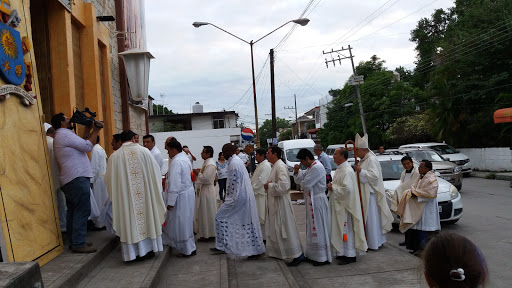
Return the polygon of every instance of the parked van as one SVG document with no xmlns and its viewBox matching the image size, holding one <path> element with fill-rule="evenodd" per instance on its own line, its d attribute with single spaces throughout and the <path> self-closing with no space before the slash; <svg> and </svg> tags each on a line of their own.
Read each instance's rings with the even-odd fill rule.
<svg viewBox="0 0 512 288">
<path fill-rule="evenodd" d="M 296 158 L 297 153 L 302 149 L 305 148 L 311 151 L 314 156 L 313 150 L 315 143 L 312 139 L 295 139 L 291 140 L 282 141 L 278 142 L 278 147 L 283 150 L 283 155 L 282 157 L 288 168 L 289 173 L 291 181 L 291 188 L 295 190 L 296 186 L 293 177 L 293 169 L 295 164 L 300 164 L 300 160 Z"/>
<path fill-rule="evenodd" d="M 350 148 L 354 149 L 353 148 L 353 144 L 349 144 L 346 146 L 344 145 L 346 144 L 332 144 L 334 145 L 329 145 L 325 151 L 326 154 L 330 156 L 333 156 L 337 148 L 341 147 L 345 148 L 346 147 Z M 353 158 L 354 157 L 354 153 L 353 150 L 352 151 L 349 151 L 349 158 Z"/>
<path fill-rule="evenodd" d="M 438 152 L 444 158 L 448 161 L 455 163 L 457 165 L 462 167 L 462 172 L 464 176 L 468 176 L 472 172 L 471 163 L 469 157 L 462 153 L 458 150 L 451 146 L 445 143 L 438 143 L 433 142 L 429 143 L 419 143 L 403 145 L 399 147 L 399 149 L 412 148 L 429 148 Z"/>
</svg>

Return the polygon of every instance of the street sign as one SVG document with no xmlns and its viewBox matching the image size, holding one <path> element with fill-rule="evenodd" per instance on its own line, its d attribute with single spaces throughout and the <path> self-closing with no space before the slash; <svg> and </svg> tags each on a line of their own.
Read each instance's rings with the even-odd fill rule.
<svg viewBox="0 0 512 288">
<path fill-rule="evenodd" d="M 348 84 L 351 85 L 359 85 L 364 83 L 364 77 L 363 75 L 359 75 L 357 76 L 351 76 L 349 79 Z"/>
</svg>

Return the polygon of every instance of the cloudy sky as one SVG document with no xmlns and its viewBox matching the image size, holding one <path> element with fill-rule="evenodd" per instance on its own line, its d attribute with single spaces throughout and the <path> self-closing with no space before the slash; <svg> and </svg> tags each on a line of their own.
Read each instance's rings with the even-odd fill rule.
<svg viewBox="0 0 512 288">
<path fill-rule="evenodd" d="M 250 54 L 249 45 L 210 25 L 196 28 L 191 25 L 194 21 L 208 22 L 230 32 L 247 41 L 256 40 L 290 20 L 305 17 L 311 20 L 307 26 L 289 24 L 254 44 L 254 55 L 257 97 L 259 126 L 266 119 L 271 119 L 269 50 L 275 48 L 275 60 L 276 110 L 279 118 L 294 119 L 294 110 L 283 107 L 293 107 L 294 93 L 297 97 L 298 116 L 319 104 L 320 99 L 325 98 L 329 90 L 342 87 L 352 72 L 350 61 L 345 59 L 340 65 L 326 67 L 325 58 L 330 59 L 330 55 L 323 55 L 322 51 L 338 50 L 351 44 L 355 63 L 368 60 L 374 54 L 386 61 L 386 67 L 393 69 L 401 65 L 412 70 L 415 59 L 414 43 L 408 40 L 419 19 L 430 16 L 436 8 L 447 8 L 453 6 L 453 0 L 369 0 L 365 1 L 291 0 L 238 1 L 232 0 L 206 1 L 189 0 L 185 1 L 168 1 L 146 0 L 146 23 L 148 50 L 156 57 L 151 63 L 149 94 L 160 104 L 164 103 L 168 108 L 177 113 L 190 113 L 193 103 L 201 102 L 205 112 L 233 110 L 240 114 L 239 121 L 253 127 L 255 123 Z M 279 44 L 292 29 L 294 30 L 284 43 Z"/>
</svg>

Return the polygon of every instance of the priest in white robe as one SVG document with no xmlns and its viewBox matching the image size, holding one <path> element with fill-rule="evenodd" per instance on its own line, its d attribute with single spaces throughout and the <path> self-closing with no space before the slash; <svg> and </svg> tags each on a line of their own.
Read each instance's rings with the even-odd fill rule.
<svg viewBox="0 0 512 288">
<path fill-rule="evenodd" d="M 413 159 L 409 156 L 404 156 L 401 160 L 402 165 L 404 169 L 401 174 L 400 181 L 401 184 L 394 190 L 390 196 L 391 200 L 391 205 L 390 209 L 396 213 L 400 201 L 402 197 L 404 191 L 411 188 L 412 186 L 416 184 L 420 175 L 418 171 L 414 166 Z M 404 233 L 405 238 L 404 242 L 400 242 L 398 246 L 405 246 L 407 242 L 408 233 Z"/>
<path fill-rule="evenodd" d="M 406 241 L 406 248 L 412 250 L 411 253 L 424 249 L 428 241 L 432 235 L 441 229 L 439 212 L 437 198 L 438 185 L 437 178 L 432 170 L 432 163 L 428 160 L 422 160 L 418 168 L 420 176 L 416 184 L 411 186 L 408 190 L 404 191 L 397 210 L 397 214 L 401 216 L 399 229 L 403 233 L 405 232 L 407 236 Z"/>
<path fill-rule="evenodd" d="M 367 244 L 364 229 L 360 199 L 355 173 L 348 161 L 348 151 L 343 148 L 337 148 L 333 156 L 334 162 L 338 165 L 332 182 L 328 184 L 329 196 L 329 203 L 331 214 L 331 242 L 333 249 L 333 253 L 339 261 L 338 265 L 344 265 L 356 262 L 356 258 L 357 254 L 365 254 L 367 249 Z"/>
<path fill-rule="evenodd" d="M 265 190 L 264 185 L 270 177 L 271 166 L 269 162 L 266 158 L 266 150 L 259 148 L 255 152 L 255 158 L 258 163 L 254 172 L 251 179 L 251 183 L 254 193 L 257 208 L 258 212 L 260 225 L 263 239 L 265 239 L 265 218 L 267 203 L 267 194 Z"/>
<path fill-rule="evenodd" d="M 196 201 L 195 205 L 196 209 L 195 213 L 196 231 L 198 237 L 198 242 L 203 242 L 215 239 L 215 225 L 214 221 L 217 210 L 217 191 L 215 184 L 216 172 L 217 172 L 215 160 L 213 159 L 214 151 L 211 146 L 204 146 L 202 151 L 201 156 L 204 161 L 201 169 L 194 169 L 193 171 L 196 176 Z"/>
<path fill-rule="evenodd" d="M 393 217 L 387 203 L 380 162 L 369 148 L 368 143 L 368 134 L 361 137 L 357 133 L 355 144 L 355 155 L 362 159 L 353 169 L 359 174 L 361 185 L 361 192 L 364 212 L 363 213 L 366 224 L 367 245 L 369 249 L 376 250 L 386 242 L 385 234 L 392 230 Z"/>
<path fill-rule="evenodd" d="M 168 212 L 166 218 L 166 224 L 163 230 L 163 243 L 174 248 L 178 251 L 178 257 L 186 257 L 196 255 L 196 248 L 193 229 L 195 201 L 195 192 L 191 181 L 192 164 L 183 149 L 180 142 L 175 139 L 171 139 L 167 144 L 167 150 L 172 161 L 170 165 L 166 185 L 166 189 L 164 192 L 164 203 L 166 204 Z"/>
<path fill-rule="evenodd" d="M 105 150 L 100 146 L 99 141 L 99 135 L 97 139 L 97 144 L 94 145 L 91 154 L 91 158 L 90 160 L 93 173 L 93 177 L 91 179 L 91 186 L 97 206 L 100 212 L 100 216 L 102 211 L 108 205 L 109 199 L 108 193 L 106 188 L 104 176 L 105 176 L 107 164 L 107 156 Z M 96 227 L 96 228 L 100 228 L 105 227 L 102 217 L 98 217 L 94 222 Z"/>
<path fill-rule="evenodd" d="M 331 216 L 327 197 L 325 193 L 327 187 L 326 182 L 325 169 L 319 161 L 314 159 L 312 152 L 304 148 L 297 153 L 297 157 L 302 165 L 308 169 L 299 171 L 300 166 L 297 163 L 294 168 L 294 181 L 302 186 L 304 190 L 304 197 L 306 204 L 306 245 L 305 254 L 306 258 L 316 266 L 328 264 L 332 263 L 331 236 Z"/>
<path fill-rule="evenodd" d="M 244 164 L 236 154 L 236 147 L 229 143 L 223 146 L 222 150 L 223 154 L 228 161 L 228 174 L 225 201 L 217 213 L 215 219 L 216 241 L 215 248 L 209 248 L 213 254 L 226 253 L 231 257 L 240 257 L 249 256 L 250 259 L 254 259 L 264 254 L 265 250 L 263 242 L 257 209 L 253 192 L 249 176 Z"/>
<path fill-rule="evenodd" d="M 289 193 L 290 187 L 290 179 L 287 166 L 281 159 L 283 153 L 282 149 L 276 146 L 273 146 L 268 149 L 267 155 L 267 159 L 272 165 L 270 176 L 264 186 L 267 192 L 267 203 L 265 228 L 266 230 L 266 252 L 268 256 L 284 260 L 294 259 L 286 265 L 297 266 L 305 259 L 302 248 Z"/>
<path fill-rule="evenodd" d="M 112 204 L 112 213 L 113 229 L 120 238 L 123 261 L 130 261 L 154 256 L 154 252 L 163 251 L 161 226 L 164 222 L 165 208 L 161 195 L 161 178 L 158 165 L 147 149 L 133 142 L 135 132 L 127 130 L 121 133 L 122 146 L 109 157 L 105 177 L 105 181 Z"/>
</svg>

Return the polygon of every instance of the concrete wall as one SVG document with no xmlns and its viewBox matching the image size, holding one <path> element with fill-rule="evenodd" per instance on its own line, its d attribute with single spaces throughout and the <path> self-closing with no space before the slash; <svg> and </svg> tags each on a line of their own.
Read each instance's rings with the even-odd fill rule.
<svg viewBox="0 0 512 288">
<path fill-rule="evenodd" d="M 512 171 L 512 152 L 510 148 L 506 147 L 499 147 L 497 148 L 464 148 L 458 149 L 464 154 L 468 156 L 472 164 L 472 169 L 478 170 L 499 171 Z"/>
<path fill-rule="evenodd" d="M 194 163 L 194 168 L 201 168 L 203 161 L 200 154 L 204 146 L 208 145 L 213 147 L 214 151 L 214 159 L 217 160 L 218 153 L 221 152 L 221 149 L 224 144 L 229 143 L 233 140 L 239 140 L 241 132 L 240 133 L 240 128 L 227 128 L 223 129 L 197 130 L 167 132 L 151 133 L 155 138 L 156 145 L 161 152 L 164 159 L 168 159 L 167 150 L 164 149 L 165 141 L 168 137 L 173 136 L 183 145 L 187 145 L 192 153 L 197 159 Z"/>
<path fill-rule="evenodd" d="M 192 117 L 191 122 L 192 126 L 192 130 L 200 130 L 213 129 L 212 115 L 207 115 L 205 116 L 196 116 Z"/>
</svg>

